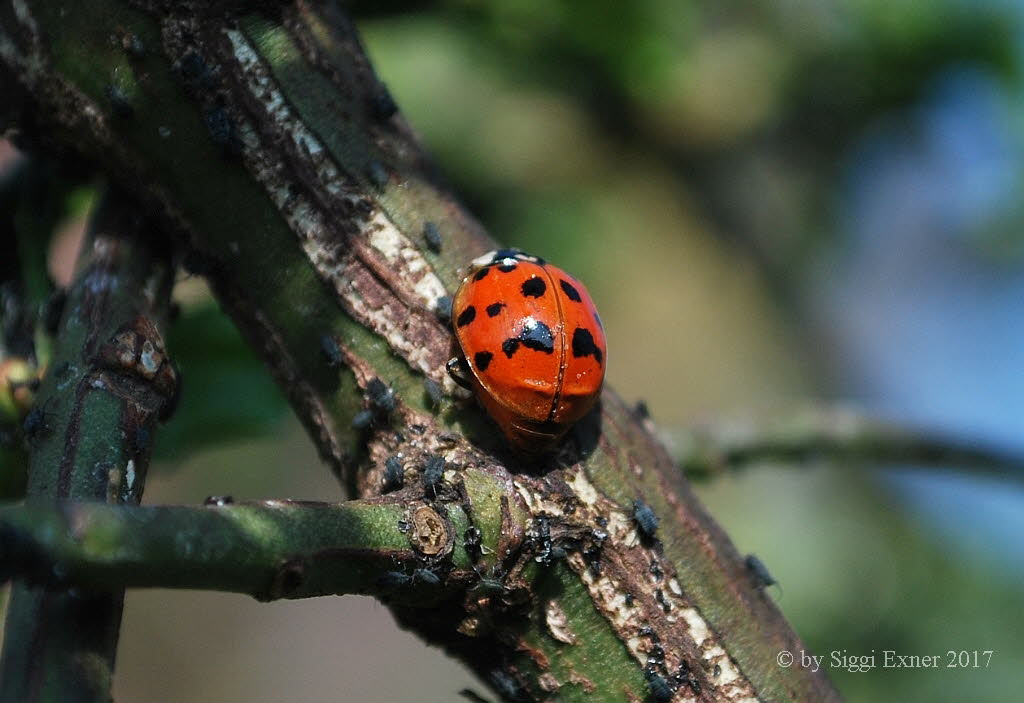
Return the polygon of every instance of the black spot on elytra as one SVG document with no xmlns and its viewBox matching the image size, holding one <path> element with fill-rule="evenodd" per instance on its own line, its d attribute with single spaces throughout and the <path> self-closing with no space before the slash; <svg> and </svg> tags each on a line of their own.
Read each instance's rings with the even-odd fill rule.
<svg viewBox="0 0 1024 703">
<path fill-rule="evenodd" d="M 497 269 L 502 272 L 505 273 L 511 272 L 517 268 L 517 263 L 513 260 L 506 260 L 505 262 L 501 263 L 497 266 Z"/>
<path fill-rule="evenodd" d="M 476 366 L 479 371 L 486 371 L 493 357 L 492 353 L 488 351 L 482 351 L 476 353 L 474 356 L 474 361 Z"/>
<path fill-rule="evenodd" d="M 475 319 L 476 311 L 474 306 L 469 306 L 461 313 L 460 313 L 457 319 L 457 326 L 460 328 L 469 324 Z"/>
<path fill-rule="evenodd" d="M 582 302 L 581 298 L 576 288 L 566 281 L 564 280 L 560 280 L 560 287 L 568 298 L 572 301 L 577 303 Z"/>
<path fill-rule="evenodd" d="M 511 359 L 518 349 L 520 344 L 519 338 L 508 338 L 502 344 L 502 350 L 509 359 Z"/>
<path fill-rule="evenodd" d="M 479 281 L 488 275 L 490 271 L 490 267 L 488 266 L 480 269 L 473 277 L 473 281 Z"/>
<path fill-rule="evenodd" d="M 521 289 L 522 295 L 525 297 L 533 297 L 538 298 L 544 295 L 546 291 L 546 284 L 542 278 L 538 277 L 534 277 L 529 279 L 522 284 Z"/>
<path fill-rule="evenodd" d="M 598 363 L 601 364 L 603 356 L 601 349 L 596 346 L 592 335 L 589 330 L 577 327 L 573 333 L 572 344 L 572 352 L 574 357 L 579 358 L 589 356 L 593 356 Z"/>
<path fill-rule="evenodd" d="M 488 316 L 492 318 L 497 316 L 500 312 L 502 308 L 506 306 L 506 304 L 501 302 L 496 302 L 486 307 L 486 311 Z"/>
<path fill-rule="evenodd" d="M 524 347 L 537 351 L 549 354 L 553 353 L 554 349 L 554 342 L 551 329 L 543 322 L 533 320 L 529 320 L 524 326 L 519 336 L 519 340 Z"/>
</svg>

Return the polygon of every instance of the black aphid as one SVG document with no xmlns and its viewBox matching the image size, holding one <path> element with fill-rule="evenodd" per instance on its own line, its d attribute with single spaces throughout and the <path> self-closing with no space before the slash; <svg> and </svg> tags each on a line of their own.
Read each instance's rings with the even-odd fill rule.
<svg viewBox="0 0 1024 703">
<path fill-rule="evenodd" d="M 467 553 L 474 561 L 482 554 L 482 534 L 479 528 L 472 526 L 465 530 L 464 535 L 464 546 Z"/>
<path fill-rule="evenodd" d="M 382 188 L 387 185 L 390 179 L 390 175 L 384 164 L 379 161 L 374 160 L 369 162 L 367 169 L 367 175 L 372 184 L 378 188 Z"/>
<path fill-rule="evenodd" d="M 216 106 L 204 112 L 203 118 L 212 141 L 226 154 L 234 155 L 241 152 L 241 144 L 232 118 L 223 106 Z"/>
<path fill-rule="evenodd" d="M 633 518 L 637 525 L 638 529 L 646 540 L 654 540 L 659 524 L 659 519 L 648 504 L 639 498 L 634 501 L 633 508 Z"/>
<path fill-rule="evenodd" d="M 50 418 L 52 417 L 52 413 L 45 410 L 52 398 L 43 403 L 32 408 L 23 421 L 22 428 L 25 437 L 30 445 L 34 446 L 37 442 L 51 431 Z"/>
<path fill-rule="evenodd" d="M 413 571 L 411 579 L 411 583 L 422 583 L 431 586 L 439 586 L 441 583 L 441 579 L 437 574 L 430 570 L 421 568 Z"/>
<path fill-rule="evenodd" d="M 329 366 L 334 367 L 342 365 L 344 360 L 340 347 L 336 339 L 331 335 L 325 333 L 320 336 L 320 344 L 321 352 L 326 359 Z"/>
<path fill-rule="evenodd" d="M 372 425 L 375 418 L 375 414 L 373 410 L 367 409 L 363 409 L 354 416 L 351 423 L 350 422 L 352 428 L 358 430 L 364 430 L 368 428 Z"/>
<path fill-rule="evenodd" d="M 404 483 L 404 466 L 398 456 L 393 456 L 386 459 L 383 480 L 382 492 L 387 493 L 401 488 Z"/>
<path fill-rule="evenodd" d="M 489 677 L 493 687 L 505 699 L 511 701 L 519 701 L 523 700 L 523 694 L 520 684 L 509 674 L 499 669 L 495 669 L 490 673 Z"/>
<path fill-rule="evenodd" d="M 756 588 L 763 589 L 777 584 L 777 582 L 772 576 L 763 562 L 756 555 L 750 554 L 745 557 L 744 563 L 747 569 L 750 574 Z"/>
<path fill-rule="evenodd" d="M 375 377 L 368 382 L 366 389 L 366 396 L 372 408 L 382 415 L 387 415 L 391 413 L 395 410 L 396 404 L 395 396 L 391 388 L 378 378 Z"/>
<path fill-rule="evenodd" d="M 436 314 L 439 320 L 440 321 L 445 324 L 450 324 L 452 318 L 453 302 L 453 297 L 449 295 L 445 295 L 438 298 L 436 302 Z"/>
<path fill-rule="evenodd" d="M 109 101 L 111 108 L 111 112 L 114 117 L 123 119 L 130 117 L 134 114 L 134 107 L 132 104 L 130 96 L 119 86 L 115 84 L 108 84 L 106 91 L 106 95 Z"/>
<path fill-rule="evenodd" d="M 645 669 L 644 676 L 650 693 L 652 698 L 657 701 L 670 701 L 674 692 L 667 680 L 651 669 Z"/>
<path fill-rule="evenodd" d="M 389 589 L 403 587 L 412 583 L 412 577 L 404 572 L 396 571 L 390 571 L 383 574 L 378 577 L 376 582 L 379 587 Z"/>
<path fill-rule="evenodd" d="M 649 567 L 649 571 L 653 577 L 657 580 L 661 580 L 664 575 L 663 571 L 660 565 L 656 559 L 652 559 Z"/>
<path fill-rule="evenodd" d="M 425 378 L 423 383 L 424 389 L 432 407 L 437 409 L 442 403 L 444 396 L 443 390 L 440 384 L 430 378 Z"/>
<path fill-rule="evenodd" d="M 429 250 L 435 253 L 440 253 L 443 245 L 441 233 L 437 224 L 433 222 L 427 222 L 424 226 L 424 238 Z"/>
<path fill-rule="evenodd" d="M 397 111 L 398 107 L 385 84 L 379 84 L 373 94 L 370 103 L 371 112 L 374 119 L 380 122 L 388 121 Z"/>
<path fill-rule="evenodd" d="M 44 306 L 43 315 L 43 321 L 45 330 L 51 335 L 56 334 L 67 300 L 67 290 L 64 288 L 58 288 L 48 297 Z"/>
<path fill-rule="evenodd" d="M 134 445 L 137 454 L 143 454 L 149 449 L 151 442 L 151 434 L 149 430 L 141 425 L 135 428 L 134 437 Z"/>
<path fill-rule="evenodd" d="M 424 491 L 436 498 L 438 490 L 442 483 L 446 464 L 445 459 L 439 455 L 431 455 L 427 459 L 422 472 Z"/>
<path fill-rule="evenodd" d="M 667 600 L 663 590 L 657 589 L 655 593 L 656 600 L 662 608 L 665 613 L 671 612 L 671 604 Z"/>
<path fill-rule="evenodd" d="M 214 506 L 221 507 L 233 504 L 234 500 L 232 496 L 228 495 L 211 495 L 204 500 L 203 504 L 207 506 Z"/>
</svg>

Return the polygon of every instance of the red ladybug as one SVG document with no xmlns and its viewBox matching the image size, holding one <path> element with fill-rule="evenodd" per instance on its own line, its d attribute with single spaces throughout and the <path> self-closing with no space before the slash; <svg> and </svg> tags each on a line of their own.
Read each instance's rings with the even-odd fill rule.
<svg viewBox="0 0 1024 703">
<path fill-rule="evenodd" d="M 453 299 L 452 324 L 461 356 L 448 362 L 454 380 L 474 391 L 478 399 L 515 448 L 527 453 L 548 451 L 596 402 L 603 382 L 606 360 L 606 342 L 599 316 L 586 288 L 572 276 L 540 259 L 517 250 L 503 249 L 476 259 Z M 469 369 L 470 379 L 460 378 L 456 368 Z"/>
</svg>

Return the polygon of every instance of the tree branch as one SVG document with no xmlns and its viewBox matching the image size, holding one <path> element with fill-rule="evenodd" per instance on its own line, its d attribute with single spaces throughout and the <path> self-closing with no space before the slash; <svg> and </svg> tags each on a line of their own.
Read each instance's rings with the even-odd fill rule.
<svg viewBox="0 0 1024 703">
<path fill-rule="evenodd" d="M 454 550 L 453 532 L 468 525 L 464 512 L 442 515 L 425 504 L 410 507 L 398 499 L 385 502 L 352 502 L 339 504 L 268 501 L 238 504 L 212 503 L 203 507 L 117 507 L 100 504 L 71 504 L 61 509 L 17 506 L 0 509 L 0 531 L 4 536 L 0 562 L 6 570 L 38 584 L 106 589 L 117 587 L 206 589 L 248 594 L 260 600 L 360 593 L 387 596 L 412 583 L 412 574 L 421 569 L 441 574 L 449 585 L 477 579 L 464 549 Z"/>
<path fill-rule="evenodd" d="M 71 289 L 49 370 L 24 426 L 31 448 L 27 491 L 29 504 L 49 503 L 57 499 L 137 503 L 141 495 L 157 420 L 169 406 L 177 383 L 176 373 L 166 358 L 157 324 L 162 322 L 168 307 L 173 274 L 168 257 L 143 240 L 147 225 L 122 197 L 111 194 L 95 214 L 82 258 L 88 263 Z M 0 699 L 7 701 L 69 700 L 108 701 L 123 597 L 121 589 L 70 592 L 62 589 L 34 588 L 18 582 L 12 591 L 0 671 Z"/>
<path fill-rule="evenodd" d="M 703 480 L 761 463 L 794 464 L 815 461 L 867 464 L 882 464 L 967 470 L 973 473 L 1017 481 L 1024 481 L 1024 457 L 974 443 L 968 443 L 938 434 L 919 431 L 843 408 L 820 408 L 808 410 L 782 420 L 710 423 L 699 429 L 671 435 L 675 446 L 673 452 L 688 477 Z"/>
</svg>

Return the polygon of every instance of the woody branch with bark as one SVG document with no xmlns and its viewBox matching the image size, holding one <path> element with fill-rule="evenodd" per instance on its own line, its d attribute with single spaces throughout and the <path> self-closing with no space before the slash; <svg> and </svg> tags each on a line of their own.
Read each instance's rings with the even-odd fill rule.
<svg viewBox="0 0 1024 703">
<path fill-rule="evenodd" d="M 221 304 L 265 361 L 328 463 L 355 500 L 340 504 L 273 502 L 172 507 L 131 507 L 141 493 L 140 427 L 149 436 L 170 394 L 173 365 L 139 369 L 145 345 L 158 351 L 166 291 L 143 317 L 118 305 L 96 323 L 88 269 L 77 278 L 58 340 L 59 358 L 81 361 L 75 383 L 63 383 L 52 364 L 36 401 L 52 408 L 44 443 L 32 447 L 27 504 L 0 508 L 0 575 L 20 583 L 10 609 L 0 690 L 4 700 L 54 700 L 74 690 L 90 701 L 107 697 L 119 618 L 118 593 L 125 587 L 205 588 L 243 593 L 266 599 L 367 592 L 387 601 L 399 622 L 462 660 L 506 700 L 836 700 L 838 696 L 822 673 L 776 665 L 776 652 L 803 648 L 728 539 L 695 499 L 679 467 L 655 437 L 651 423 L 606 388 L 597 409 L 574 429 L 557 453 L 532 461 L 511 453 L 478 408 L 461 396 L 444 369 L 453 345 L 445 313 L 467 262 L 496 245 L 449 193 L 372 69 L 350 22 L 334 3 L 179 3 L 103 0 L 88 4 L 0 1 L 0 90 L 11 97 L 0 115 L 33 150 L 86 160 L 117 188 L 116 207 L 149 214 L 146 236 L 122 217 L 111 224 L 127 247 L 168 244 L 208 279 Z M 117 259 L 108 299 L 128 302 L 153 289 L 141 260 Z M 109 401 L 117 413 L 82 413 L 79 401 L 98 373 L 122 379 Z M 691 471 L 748 457 L 704 441 L 683 463 Z M 61 617 L 82 610 L 81 593 L 99 594 L 109 606 L 89 622 Z M 876 431 L 873 445 L 910 460 L 917 444 Z M 67 491 L 61 481 L 81 464 L 82 491 Z M 99 326 L 84 339 L 72 333 L 80 316 Z M 94 635 L 84 645 L 73 629 Z"/>
</svg>

